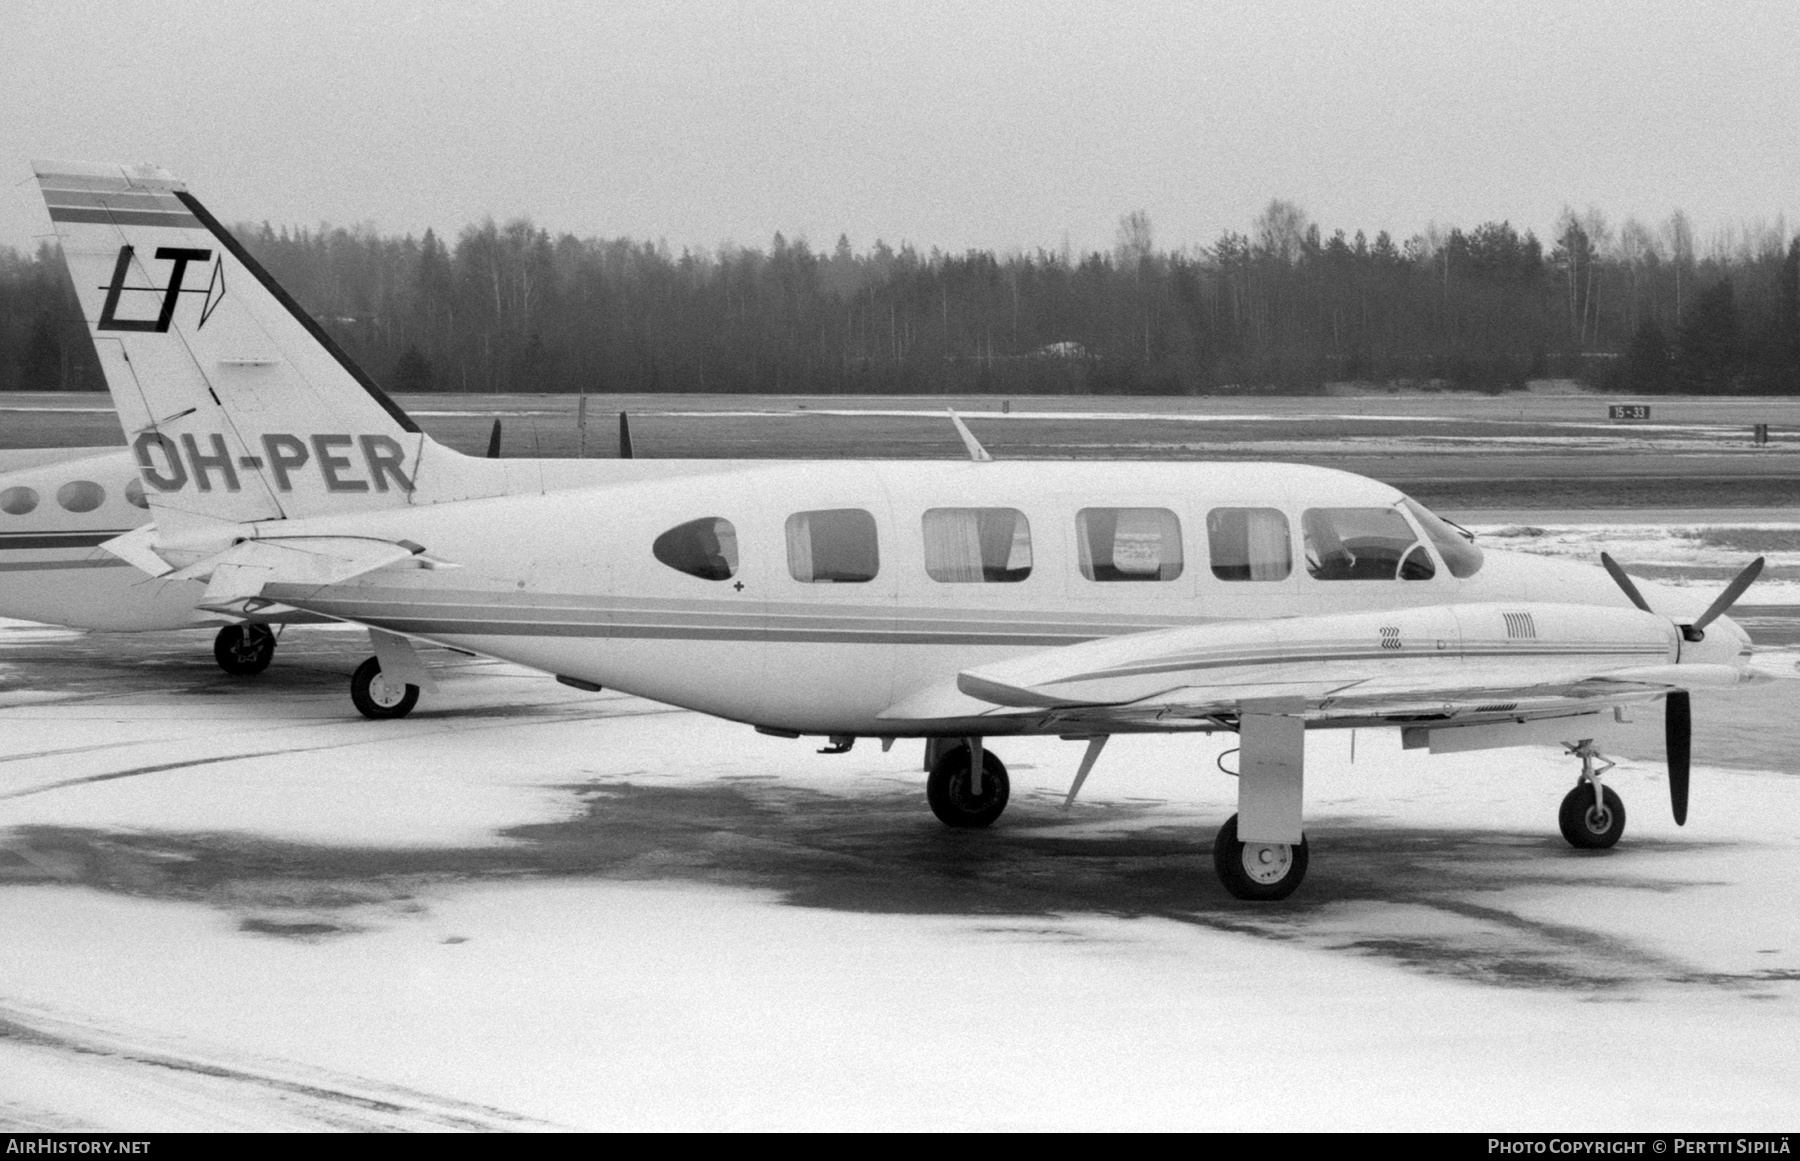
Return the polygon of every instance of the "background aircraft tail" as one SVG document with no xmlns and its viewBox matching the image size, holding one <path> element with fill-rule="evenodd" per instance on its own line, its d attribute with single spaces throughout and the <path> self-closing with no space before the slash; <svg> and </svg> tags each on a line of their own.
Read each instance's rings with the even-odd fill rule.
<svg viewBox="0 0 1800 1161">
<path fill-rule="evenodd" d="M 174 177 L 161 169 L 36 161 L 36 172 L 106 378 L 158 524 L 293 518 L 489 495 L 504 491 L 503 473 L 435 443 L 371 380 Z"/>
</svg>

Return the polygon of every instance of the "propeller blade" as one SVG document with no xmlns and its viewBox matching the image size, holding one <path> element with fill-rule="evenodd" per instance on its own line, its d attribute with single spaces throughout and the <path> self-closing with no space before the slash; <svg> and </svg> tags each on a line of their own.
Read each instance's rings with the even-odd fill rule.
<svg viewBox="0 0 1800 1161">
<path fill-rule="evenodd" d="M 1693 624 L 1694 630 L 1700 630 L 1730 609 L 1743 593 L 1758 577 L 1764 566 L 1765 558 L 1759 556 L 1738 575 Z"/>
<path fill-rule="evenodd" d="M 1609 554 L 1602 552 L 1600 558 L 1603 566 L 1615 582 L 1636 607 L 1645 612 L 1653 611 L 1630 578 Z"/>
<path fill-rule="evenodd" d="M 500 458 L 502 434 L 502 424 L 500 419 L 496 418 L 492 428 L 485 458 Z"/>
<path fill-rule="evenodd" d="M 1674 819 L 1678 825 L 1685 825 L 1688 805 L 1691 744 L 1691 711 L 1690 694 L 1684 690 L 1670 692 L 1666 699 L 1665 734 L 1671 802 Z"/>
</svg>

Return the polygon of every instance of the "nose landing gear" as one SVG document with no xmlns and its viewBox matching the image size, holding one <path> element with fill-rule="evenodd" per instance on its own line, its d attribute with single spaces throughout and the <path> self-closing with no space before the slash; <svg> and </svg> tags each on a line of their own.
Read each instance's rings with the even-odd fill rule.
<svg viewBox="0 0 1800 1161">
<path fill-rule="evenodd" d="M 1626 816 L 1622 800 L 1613 790 L 1601 784 L 1601 776 L 1615 764 L 1603 758 L 1595 749 L 1590 739 L 1585 739 L 1567 748 L 1568 752 L 1582 759 L 1582 772 L 1576 785 L 1563 799 L 1559 812 L 1559 825 L 1564 838 L 1575 848 L 1596 850 L 1610 848 L 1618 842 L 1625 828 Z"/>
</svg>

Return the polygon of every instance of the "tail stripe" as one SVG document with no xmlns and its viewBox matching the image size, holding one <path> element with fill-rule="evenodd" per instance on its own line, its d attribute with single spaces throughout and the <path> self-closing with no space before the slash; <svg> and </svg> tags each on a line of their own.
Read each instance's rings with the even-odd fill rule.
<svg viewBox="0 0 1800 1161">
<path fill-rule="evenodd" d="M 179 228 L 198 228 L 202 223 L 190 214 L 147 211 L 66 207 L 50 207 L 49 212 L 52 221 L 112 225 L 136 225 Z"/>
<path fill-rule="evenodd" d="M 189 192 L 177 190 L 174 195 L 198 223 L 210 233 L 294 318 L 388 414 L 405 432 L 417 434 L 422 431 L 405 411 L 384 392 L 363 370 L 267 272 L 217 220 Z"/>
</svg>

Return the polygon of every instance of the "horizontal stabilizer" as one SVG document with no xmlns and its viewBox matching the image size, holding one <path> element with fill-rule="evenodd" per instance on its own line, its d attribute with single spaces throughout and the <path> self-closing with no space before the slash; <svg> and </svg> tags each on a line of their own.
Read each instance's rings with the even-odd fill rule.
<svg viewBox="0 0 1800 1161">
<path fill-rule="evenodd" d="M 416 559 L 424 550 L 409 542 L 396 543 L 368 538 L 344 537 L 297 537 L 278 540 L 245 540 L 215 555 L 168 574 L 170 579 L 208 580 L 209 584 L 200 606 L 211 610 L 241 612 L 243 602 L 257 597 L 265 584 L 276 583 L 321 586 L 336 584 L 395 563 Z"/>
<path fill-rule="evenodd" d="M 173 571 L 174 567 L 155 552 L 153 546 L 157 540 L 157 528 L 153 522 L 138 527 L 128 532 L 101 543 L 98 548 L 122 559 L 152 577 L 162 577 Z"/>
</svg>

